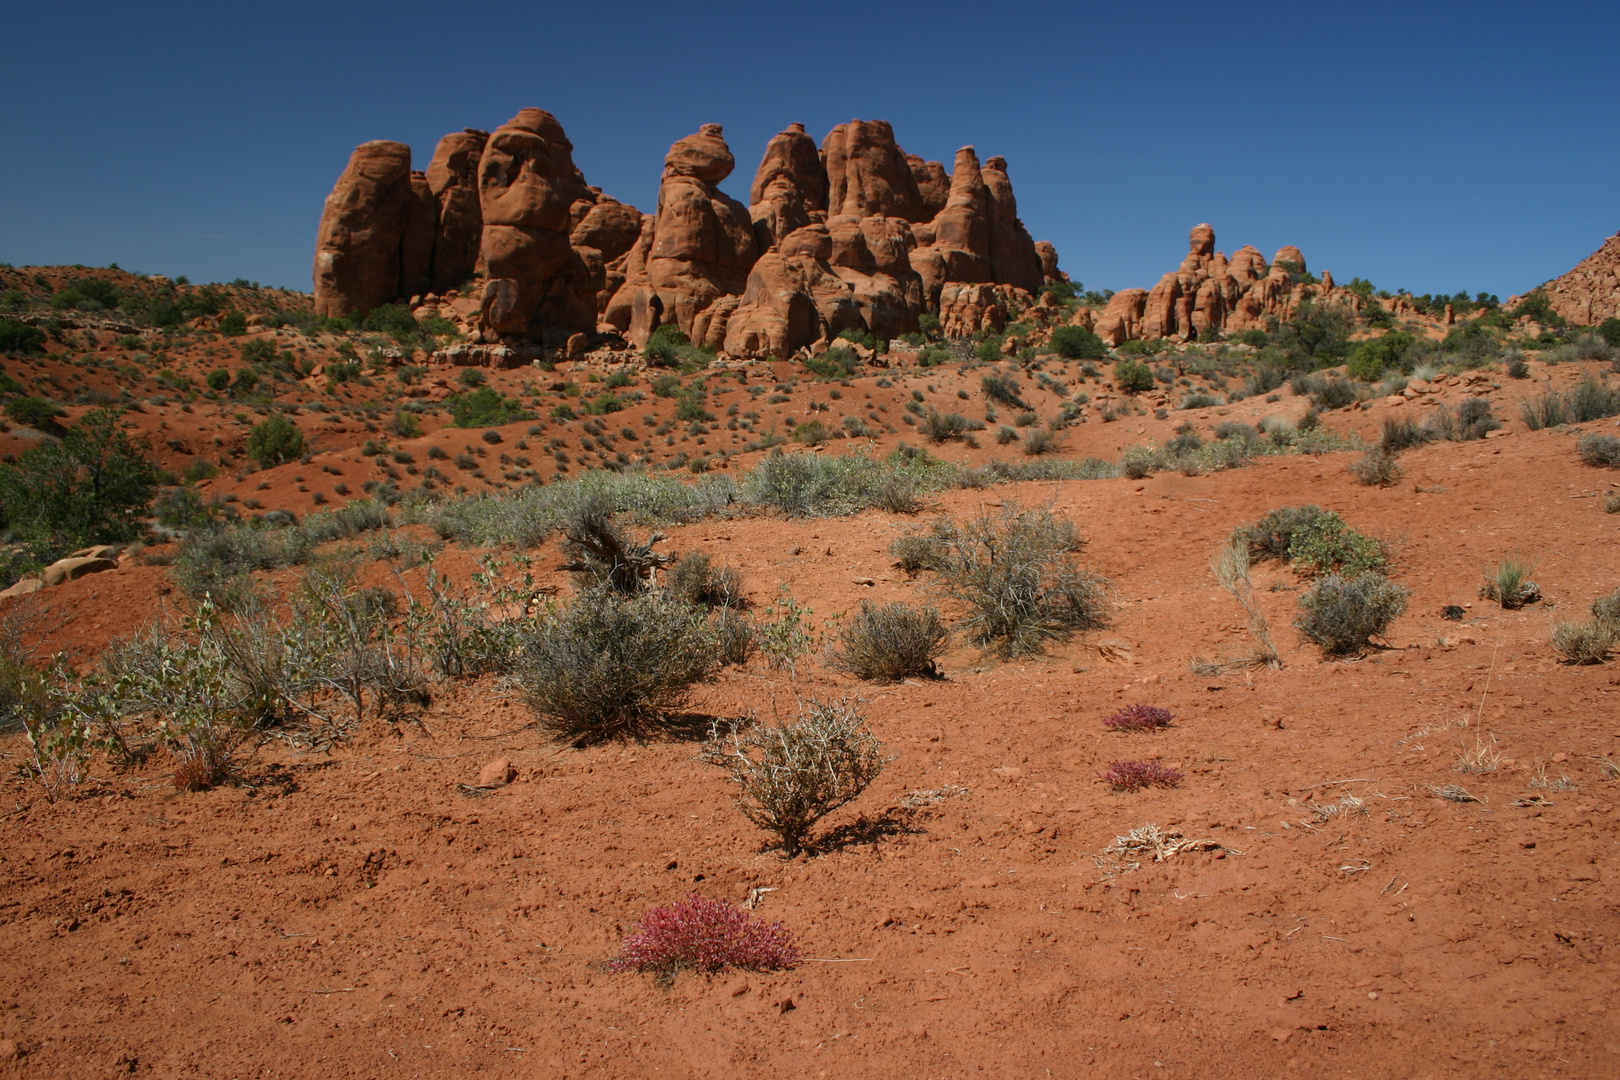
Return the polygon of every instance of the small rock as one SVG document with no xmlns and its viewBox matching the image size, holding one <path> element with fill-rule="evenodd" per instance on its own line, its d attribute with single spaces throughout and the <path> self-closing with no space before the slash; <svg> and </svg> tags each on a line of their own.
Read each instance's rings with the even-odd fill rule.
<svg viewBox="0 0 1620 1080">
<path fill-rule="evenodd" d="M 477 787 L 496 787 L 511 783 L 516 777 L 517 771 L 510 761 L 504 758 L 499 758 L 487 763 L 478 774 Z"/>
<path fill-rule="evenodd" d="M 69 580 L 75 580 L 86 575 L 117 569 L 118 565 L 115 560 L 106 558 L 81 557 L 62 559 L 45 568 L 43 575 L 45 585 L 53 587 Z"/>
<path fill-rule="evenodd" d="M 8 598 L 26 595 L 39 591 L 45 587 L 45 581 L 39 577 L 27 577 L 20 580 L 11 586 L 0 592 L 0 598 Z"/>
<path fill-rule="evenodd" d="M 11 1061 L 17 1059 L 20 1055 L 18 1046 L 15 1041 L 8 1039 L 0 1040 L 0 1062 Z"/>
</svg>

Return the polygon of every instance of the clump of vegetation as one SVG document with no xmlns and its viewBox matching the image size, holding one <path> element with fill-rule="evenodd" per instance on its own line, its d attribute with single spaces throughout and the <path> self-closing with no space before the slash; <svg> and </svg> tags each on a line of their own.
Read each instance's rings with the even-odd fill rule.
<svg viewBox="0 0 1620 1080">
<path fill-rule="evenodd" d="M 1146 364 L 1140 361 L 1128 358 L 1123 358 L 1115 363 L 1113 375 L 1116 386 L 1121 392 L 1133 395 L 1151 390 L 1155 381 L 1152 369 Z"/>
<path fill-rule="evenodd" d="M 1135 704 L 1123 707 L 1103 720 L 1104 726 L 1115 731 L 1150 731 L 1169 727 L 1174 715 L 1170 711 L 1159 707 L 1140 704 Z"/>
<path fill-rule="evenodd" d="M 1620 642 L 1620 625 L 1595 619 L 1583 622 L 1559 621 L 1553 627 L 1551 641 L 1553 648 L 1571 664 L 1589 664 L 1605 662 L 1610 654 Z"/>
<path fill-rule="evenodd" d="M 625 936 L 619 957 L 608 963 L 610 971 L 654 973 L 668 982 L 682 969 L 711 974 L 733 968 L 754 971 L 790 970 L 801 961 L 801 953 L 782 923 L 758 921 L 726 900 L 708 899 L 695 892 L 685 899 L 652 909 L 643 916 L 635 930 Z"/>
<path fill-rule="evenodd" d="M 1378 541 L 1349 528 L 1337 514 L 1311 507 L 1276 511 L 1251 528 L 1265 528 L 1267 521 L 1277 515 L 1277 523 L 1287 523 L 1288 531 L 1287 557 L 1294 570 L 1311 575 L 1334 573 L 1355 576 L 1370 570 L 1382 570 L 1387 564 L 1387 555 Z M 1307 517 L 1296 512 L 1303 510 L 1317 511 Z"/>
<path fill-rule="evenodd" d="M 645 739 L 666 730 L 670 716 L 685 701 L 692 687 L 712 674 L 718 662 L 714 632 L 701 610 L 651 591 L 627 599 L 601 588 L 585 591 L 569 605 L 545 619 L 528 642 L 517 665 L 517 680 L 544 730 L 557 740 L 582 745 L 624 738 Z"/>
<path fill-rule="evenodd" d="M 1236 536 L 1217 548 L 1210 560 L 1211 570 L 1219 584 L 1237 600 L 1245 612 L 1251 634 L 1255 639 L 1255 646 L 1248 657 L 1237 661 L 1197 662 L 1200 669 L 1207 669 L 1213 673 L 1237 667 L 1256 665 L 1276 668 L 1280 663 L 1280 658 L 1270 636 L 1268 624 L 1254 591 L 1250 577 L 1251 553 L 1249 545 L 1242 537 Z"/>
<path fill-rule="evenodd" d="M 1591 433 L 1583 433 L 1577 441 L 1577 452 L 1580 458 L 1585 464 L 1595 467 L 1620 467 L 1620 439 L 1614 436 Z"/>
<path fill-rule="evenodd" d="M 1538 430 L 1574 423 L 1586 423 L 1620 414 L 1620 389 L 1609 386 L 1607 378 L 1589 373 L 1566 393 L 1549 390 L 1541 398 L 1525 402 L 1521 409 L 1521 415 L 1527 429 Z"/>
<path fill-rule="evenodd" d="M 1009 500 L 997 514 L 987 510 L 962 524 L 944 519 L 922 537 L 932 551 L 913 554 L 913 561 L 936 571 L 946 592 L 966 609 L 962 626 L 971 640 L 986 651 L 1004 658 L 1039 654 L 1047 641 L 1066 639 L 1075 632 L 1107 625 L 1102 580 L 1080 569 L 1074 555 L 1084 546 L 1072 523 L 1042 507 L 1026 509 Z"/>
<path fill-rule="evenodd" d="M 1367 486 L 1390 487 L 1400 482 L 1404 472 L 1396 453 L 1380 445 L 1365 452 L 1362 457 L 1346 466 L 1359 483 Z"/>
<path fill-rule="evenodd" d="M 1013 408 L 1027 411 L 1029 407 L 1021 397 L 1021 390 L 1016 380 L 1008 375 L 991 374 L 983 377 L 981 381 L 981 390 L 986 398 Z"/>
<path fill-rule="evenodd" d="M 1320 646 L 1329 655 L 1359 654 L 1371 647 L 1371 638 L 1383 636 L 1396 618 L 1404 611 L 1410 591 L 1371 571 L 1354 576 L 1342 576 L 1336 573 L 1323 578 L 1300 600 L 1300 613 L 1294 624 L 1304 637 Z"/>
<path fill-rule="evenodd" d="M 836 648 L 830 655 L 830 666 L 868 680 L 891 682 L 907 678 L 937 676 L 935 661 L 945 648 L 948 632 L 937 610 L 931 607 L 916 607 L 900 602 L 879 606 L 863 600 L 860 612 L 844 625 Z"/>
<path fill-rule="evenodd" d="M 480 386 L 465 393 L 451 396 L 445 400 L 451 411 L 453 426 L 461 428 L 490 428 L 505 424 L 534 419 L 533 413 L 523 409 L 519 403 L 506 398 L 489 386 Z"/>
<path fill-rule="evenodd" d="M 246 441 L 246 453 L 256 460 L 262 468 L 269 468 L 298 458 L 304 453 L 304 437 L 299 426 L 284 414 L 278 412 L 272 414 L 251 429 Z"/>
<path fill-rule="evenodd" d="M 1152 786 L 1173 787 L 1179 785 L 1184 776 L 1180 771 L 1166 766 L 1156 760 L 1122 760 L 1112 762 L 1100 776 L 1101 780 L 1116 792 L 1133 792 Z"/>
<path fill-rule="evenodd" d="M 1301 374 L 1290 380 L 1290 387 L 1296 395 L 1308 396 L 1316 409 L 1327 411 L 1355 404 L 1360 398 L 1353 384 L 1347 380 L 1329 377 L 1318 374 Z"/>
<path fill-rule="evenodd" d="M 664 589 L 668 594 L 689 604 L 712 608 L 742 607 L 746 603 L 742 574 L 731 566 L 715 566 L 707 553 L 694 552 L 681 557 L 669 567 L 664 580 Z"/>
<path fill-rule="evenodd" d="M 1484 583 L 1481 587 L 1479 595 L 1484 599 L 1496 601 L 1505 609 L 1516 610 L 1541 599 L 1539 587 L 1531 578 L 1534 567 L 1533 562 L 1524 556 L 1511 553 L 1486 569 Z"/>
<path fill-rule="evenodd" d="M 1053 351 L 1067 359 L 1085 359 L 1096 360 L 1105 358 L 1107 354 L 1107 347 L 1101 338 L 1094 332 L 1082 326 L 1072 325 L 1056 327 L 1050 334 L 1049 343 Z"/>
<path fill-rule="evenodd" d="M 50 561 L 65 553 L 91 544 L 123 542 L 139 535 L 157 486 L 158 472 L 146 443 L 128 432 L 117 410 L 98 409 L 88 414 L 58 438 L 26 450 L 14 464 L 0 464 L 0 530 L 10 531 L 38 561 Z"/>
<path fill-rule="evenodd" d="M 857 798 L 894 758 L 884 756 L 855 699 L 828 701 L 813 699 L 803 703 L 797 721 L 767 726 L 734 725 L 723 735 L 717 722 L 704 749 L 705 761 L 726 768 L 740 789 L 737 806 L 749 821 L 777 836 L 786 856 L 793 857 L 805 849 L 811 830 L 823 817 Z"/>
</svg>

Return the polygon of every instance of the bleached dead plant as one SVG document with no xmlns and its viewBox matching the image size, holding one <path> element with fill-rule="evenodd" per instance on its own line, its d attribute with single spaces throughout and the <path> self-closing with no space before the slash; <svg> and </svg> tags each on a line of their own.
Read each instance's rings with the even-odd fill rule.
<svg viewBox="0 0 1620 1080">
<path fill-rule="evenodd" d="M 736 806 L 751 823 L 777 835 L 788 858 L 804 850 L 811 830 L 820 819 L 857 798 L 894 758 L 883 756 L 881 745 L 867 726 L 857 698 L 824 701 L 813 698 L 801 704 L 800 716 L 794 723 L 752 727 L 732 723 L 724 733 L 717 719 L 701 755 L 706 762 L 726 768 L 740 788 Z"/>
<path fill-rule="evenodd" d="M 1458 772 L 1471 773 L 1497 772 L 1505 755 L 1496 746 L 1494 739 L 1488 742 L 1482 738 L 1477 738 L 1474 746 L 1461 752 L 1455 767 Z"/>
<path fill-rule="evenodd" d="M 1211 674 L 1247 667 L 1280 667 L 1280 658 L 1270 636 L 1268 625 L 1253 588 L 1250 576 L 1250 547 L 1247 539 L 1236 537 L 1216 548 L 1210 559 L 1211 570 L 1219 584 L 1234 597 L 1245 612 L 1249 630 L 1256 643 L 1249 656 L 1230 660 L 1195 662 L 1200 674 Z"/>
</svg>

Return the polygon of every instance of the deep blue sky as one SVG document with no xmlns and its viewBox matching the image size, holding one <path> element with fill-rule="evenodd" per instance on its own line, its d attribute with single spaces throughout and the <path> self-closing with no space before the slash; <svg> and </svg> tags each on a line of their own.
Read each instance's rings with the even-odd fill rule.
<svg viewBox="0 0 1620 1080">
<path fill-rule="evenodd" d="M 0 72 L 0 262 L 106 264 L 209 281 L 242 277 L 305 290 L 321 203 L 356 143 L 380 137 L 406 141 L 424 169 L 439 135 L 468 126 L 492 129 L 527 104 L 550 109 L 566 127 L 588 181 L 645 210 L 653 206 L 663 152 L 703 122 L 721 122 L 740 167 L 723 186 L 743 200 L 767 138 L 797 120 L 817 138 L 849 117 L 890 119 L 905 150 L 948 163 L 960 144 L 1007 157 L 1023 218 L 1035 236 L 1056 242 L 1064 268 L 1091 288 L 1147 286 L 1180 261 L 1191 225 L 1211 221 L 1221 250 L 1298 244 L 1313 269 L 1367 277 L 1383 288 L 1518 293 L 1566 270 L 1620 228 L 1620 4 L 1022 3 L 610 4 L 22 3 L 5 4 L 6 61 Z"/>
</svg>

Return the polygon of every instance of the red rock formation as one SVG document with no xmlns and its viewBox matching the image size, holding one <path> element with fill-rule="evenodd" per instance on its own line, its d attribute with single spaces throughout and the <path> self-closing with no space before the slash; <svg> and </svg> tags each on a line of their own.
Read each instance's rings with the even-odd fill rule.
<svg viewBox="0 0 1620 1080">
<path fill-rule="evenodd" d="M 1060 281 L 1067 281 L 1068 277 L 1059 269 L 1058 254 L 1054 245 L 1047 241 L 1040 241 L 1035 243 L 1035 250 L 1040 262 L 1043 283 L 1052 283 Z"/>
<path fill-rule="evenodd" d="M 1600 248 L 1565 274 L 1543 285 L 1552 309 L 1572 323 L 1585 326 L 1595 325 L 1610 317 L 1620 317 L 1620 233 L 1608 239 Z"/>
<path fill-rule="evenodd" d="M 460 285 L 472 276 L 477 265 L 482 235 L 482 220 L 477 181 L 478 165 L 489 136 L 486 131 L 467 129 L 441 138 L 426 172 L 427 182 L 438 205 L 438 220 L 429 290 L 441 294 Z"/>
<path fill-rule="evenodd" d="M 939 161 L 926 161 L 915 155 L 907 154 L 906 158 L 918 187 L 923 206 L 924 220 L 930 221 L 944 209 L 949 197 L 951 179 Z"/>
<path fill-rule="evenodd" d="M 1164 275 L 1151 291 L 1132 289 L 1117 293 L 1097 321 L 1096 332 L 1112 346 L 1128 340 L 1173 337 L 1189 340 L 1208 328 L 1229 331 L 1267 329 L 1273 320 L 1287 320 L 1304 300 L 1344 304 L 1360 311 L 1366 299 L 1332 284 L 1331 275 L 1324 274 L 1322 283 L 1293 282 L 1289 271 L 1305 272 L 1305 258 L 1296 246 L 1281 247 L 1268 268 L 1259 251 L 1249 245 L 1239 249 L 1230 260 L 1214 249 L 1215 235 L 1211 226 L 1202 223 L 1191 230 L 1188 254 L 1177 271 Z"/>
<path fill-rule="evenodd" d="M 753 225 L 748 209 L 715 186 L 732 172 L 735 163 L 719 124 L 705 124 L 697 134 L 676 141 L 667 154 L 649 246 L 633 274 L 627 262 L 625 281 L 607 308 L 605 317 L 634 343 L 642 346 L 658 324 L 674 323 L 695 342 L 718 349 L 725 337 L 724 320 L 702 315 L 722 297 L 742 295 L 757 254 Z"/>
<path fill-rule="evenodd" d="M 398 299 L 401 291 L 401 246 L 411 211 L 412 180 L 408 145 L 379 139 L 358 146 L 325 202 L 317 236 L 313 275 L 316 314 L 329 317 L 341 317 L 370 310 Z"/>
<path fill-rule="evenodd" d="M 1041 260 L 1033 240 L 1017 216 L 1016 202 L 1004 157 L 996 156 L 988 159 L 981 172 L 989 198 L 991 281 L 1008 285 L 1035 293 L 1043 283 Z"/>
<path fill-rule="evenodd" d="M 410 174 L 410 197 L 401 244 L 401 263 L 399 295 L 405 298 L 420 297 L 430 291 L 432 261 L 435 248 L 438 214 L 438 205 L 424 171 L 413 170 Z"/>
<path fill-rule="evenodd" d="M 805 132 L 802 124 L 794 123 L 770 140 L 755 176 L 750 193 L 750 215 L 754 224 L 759 251 L 765 251 L 796 230 L 810 224 L 815 214 L 824 218 L 827 207 L 828 177 L 815 143 Z"/>
<path fill-rule="evenodd" d="M 822 142 L 821 151 L 828 179 L 828 216 L 869 216 L 898 217 L 910 222 L 927 220 L 922 196 L 911 165 L 896 143 L 891 126 L 887 121 L 853 121 L 835 126 Z"/>
<path fill-rule="evenodd" d="M 485 335 L 520 336 L 561 342 L 574 332 L 594 330 L 596 305 L 589 269 L 569 243 L 577 203 L 595 201 L 571 157 L 572 146 L 556 119 L 546 111 L 527 107 L 491 135 L 481 158 L 478 175 L 483 226 L 480 259 L 485 279 L 481 306 Z"/>
<path fill-rule="evenodd" d="M 775 249 L 762 256 L 751 270 L 746 289 L 728 321 L 723 343 L 726 352 L 737 357 L 786 356 L 819 339 L 829 339 L 842 330 L 862 327 L 862 316 L 851 289 L 830 264 L 834 246 L 828 227 L 813 223 L 784 237 Z"/>
</svg>

